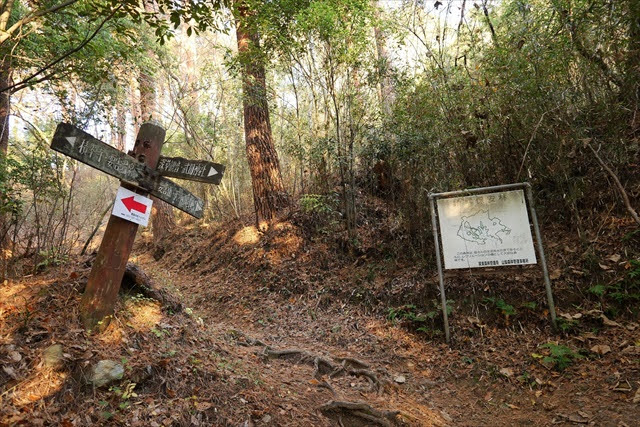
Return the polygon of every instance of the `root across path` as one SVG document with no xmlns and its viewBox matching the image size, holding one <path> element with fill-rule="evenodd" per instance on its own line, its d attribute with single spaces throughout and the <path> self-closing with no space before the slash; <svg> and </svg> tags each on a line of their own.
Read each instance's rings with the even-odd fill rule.
<svg viewBox="0 0 640 427">
<path fill-rule="evenodd" d="M 325 356 L 300 349 L 275 349 L 256 339 L 240 334 L 244 340 L 238 343 L 239 345 L 263 347 L 256 354 L 266 359 L 281 359 L 290 361 L 297 364 L 305 364 L 314 368 L 313 376 L 317 386 L 329 389 L 336 398 L 338 394 L 330 382 L 334 378 L 346 375 L 365 378 L 369 381 L 370 389 L 380 395 L 384 394 L 384 386 L 391 383 L 386 379 L 380 379 L 378 374 L 372 370 L 370 364 L 352 357 L 341 357 Z M 318 411 L 336 422 L 341 426 L 361 426 L 370 425 L 391 426 L 395 425 L 400 411 L 379 410 L 364 402 L 358 401 L 332 400 L 316 408 Z"/>
</svg>

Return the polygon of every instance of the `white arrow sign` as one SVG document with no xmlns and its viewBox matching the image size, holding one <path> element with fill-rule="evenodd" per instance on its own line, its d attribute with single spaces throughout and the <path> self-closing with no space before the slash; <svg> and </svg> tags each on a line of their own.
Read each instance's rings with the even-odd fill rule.
<svg viewBox="0 0 640 427">
<path fill-rule="evenodd" d="M 218 171 L 213 167 L 211 167 L 209 172 L 207 176 L 212 176 L 218 174 Z"/>
<path fill-rule="evenodd" d="M 73 147 L 75 143 L 76 139 L 76 137 L 66 137 L 67 140 L 71 145 Z"/>
</svg>

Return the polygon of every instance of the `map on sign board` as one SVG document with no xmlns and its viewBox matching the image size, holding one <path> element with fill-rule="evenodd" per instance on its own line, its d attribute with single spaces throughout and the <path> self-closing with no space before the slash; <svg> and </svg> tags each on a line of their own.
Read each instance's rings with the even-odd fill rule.
<svg viewBox="0 0 640 427">
<path fill-rule="evenodd" d="M 537 263 L 524 194 L 523 190 L 517 190 L 477 195 L 437 199 L 437 205 L 444 259 L 445 269 L 454 269 L 531 264 Z"/>
<path fill-rule="evenodd" d="M 152 200 L 144 196 L 119 186 L 116 196 L 116 198 L 112 212 L 112 215 L 119 217 L 143 226 L 147 226 L 151 212 Z"/>
</svg>

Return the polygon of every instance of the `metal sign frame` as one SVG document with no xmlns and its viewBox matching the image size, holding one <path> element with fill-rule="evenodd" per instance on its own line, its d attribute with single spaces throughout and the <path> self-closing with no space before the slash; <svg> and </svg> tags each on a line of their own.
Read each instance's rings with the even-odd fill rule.
<svg viewBox="0 0 640 427">
<path fill-rule="evenodd" d="M 537 264 L 541 267 L 544 278 L 547 299 L 552 326 L 556 330 L 556 314 L 551 285 L 540 229 L 534 205 L 534 200 L 532 192 L 531 184 L 527 182 L 522 183 L 506 184 L 502 185 L 438 193 L 429 193 L 428 196 L 431 215 L 432 229 L 434 239 L 442 309 L 446 342 L 450 343 L 451 338 L 447 311 L 442 258 L 440 246 L 440 235 L 438 226 L 436 202 L 437 199 L 450 198 L 495 192 L 499 192 L 519 189 L 524 190 L 529 214 L 530 226 L 533 225 L 538 255 L 538 259 Z"/>
</svg>

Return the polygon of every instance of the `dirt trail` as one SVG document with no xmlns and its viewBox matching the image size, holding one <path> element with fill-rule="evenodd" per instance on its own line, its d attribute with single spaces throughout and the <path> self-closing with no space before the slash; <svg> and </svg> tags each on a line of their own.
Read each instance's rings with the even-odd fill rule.
<svg viewBox="0 0 640 427">
<path fill-rule="evenodd" d="M 400 412 L 400 420 L 409 425 L 445 425 L 451 420 L 444 409 L 434 406 L 430 397 L 434 382 L 418 371 L 428 369 L 429 361 L 446 347 L 442 345 L 425 345 L 417 348 L 397 329 L 398 337 L 387 335 L 387 327 L 378 320 L 361 316 L 350 307 L 332 307 L 312 314 L 306 297 L 292 298 L 282 305 L 267 300 L 268 294 L 260 291 L 241 297 L 220 294 L 218 285 L 224 282 L 213 275 L 206 277 L 195 274 L 171 272 L 169 280 L 173 288 L 205 323 L 215 335 L 236 345 L 236 355 L 259 375 L 261 385 L 255 392 L 260 393 L 263 387 L 280 390 L 275 401 L 260 401 L 265 408 L 271 408 L 270 414 L 277 425 L 297 425 L 295 412 L 314 413 L 317 408 L 330 401 L 363 401 L 375 408 Z M 345 358 L 364 363 L 359 369 L 374 375 L 373 379 L 358 373 L 349 374 L 349 368 L 335 376 L 314 366 L 314 357 L 328 359 L 339 366 Z M 166 279 L 167 271 L 147 254 L 137 256 L 137 261 L 150 275 Z M 266 355 L 266 348 L 273 350 L 296 350 L 296 354 L 279 357 Z M 408 351 L 430 356 L 416 366 Z M 313 417 L 314 425 L 324 425 L 328 421 Z"/>
<path fill-rule="evenodd" d="M 205 425 L 238 426 L 356 426 L 379 425 L 440 426 L 587 425 L 627 427 L 638 425 L 640 410 L 640 325 L 628 316 L 610 320 L 600 311 L 567 303 L 565 292 L 557 301 L 560 317 L 571 329 L 556 335 L 550 330 L 544 308 L 517 305 L 518 315 L 509 317 L 482 298 L 493 286 L 508 287 L 500 279 L 476 279 L 449 283 L 457 301 L 451 320 L 454 342 L 449 347 L 438 334 L 438 321 L 415 320 L 420 310 L 428 318 L 433 296 L 431 278 L 416 266 L 365 254 L 354 258 L 339 255 L 334 246 L 301 234 L 301 229 L 288 224 L 263 237 L 239 223 L 214 229 L 198 226 L 183 228 L 167 241 L 162 255 L 143 237 L 132 259 L 161 287 L 190 307 L 178 313 L 133 293 L 122 295 L 113 321 L 104 335 L 87 335 L 79 323 L 77 309 L 90 264 L 81 261 L 13 281 L 0 288 L 0 426 L 21 424 L 167 426 Z M 92 367 L 105 358 L 123 364 L 125 377 L 107 387 L 94 388 L 86 382 Z M 531 288 L 524 302 L 542 300 L 545 293 L 524 275 L 509 288 L 508 300 Z M 61 364 L 48 368 L 43 354 L 58 344 L 62 350 Z M 575 285 L 567 278 L 555 282 L 557 288 L 571 289 Z M 551 267 L 562 254 L 551 250 Z"/>
<path fill-rule="evenodd" d="M 453 323 L 457 338 L 450 348 L 439 338 L 431 339 L 388 321 L 372 301 L 398 301 L 424 298 L 417 289 L 430 284 L 415 282 L 417 272 L 411 268 L 385 272 L 360 280 L 364 267 L 336 262 L 330 248 L 318 242 L 311 242 L 294 226 L 286 224 L 270 236 L 258 237 L 252 227 L 235 226 L 225 231 L 192 230 L 170 245 L 174 248 L 158 262 L 149 255 L 152 251 L 141 249 L 137 260 L 145 269 L 176 292 L 209 324 L 226 334 L 234 331 L 276 349 L 297 349 L 325 357 L 349 357 L 365 362 L 385 386 L 373 388 L 366 377 L 347 375 L 336 378 L 314 376 L 313 363 L 275 359 L 251 366 L 262 373 L 265 383 L 274 388 L 295 383 L 300 397 L 284 404 L 308 414 L 329 399 L 364 401 L 380 409 L 401 411 L 403 422 L 415 425 L 542 425 L 579 423 L 616 426 L 635 425 L 640 416 L 640 404 L 632 402 L 640 385 L 640 329 L 636 323 L 614 326 L 603 325 L 599 314 L 585 315 L 582 320 L 592 325 L 592 332 L 576 332 L 571 336 L 552 334 L 543 309 L 512 325 L 495 318 L 481 320 L 472 316 L 454 316 Z M 561 372 L 542 365 L 537 355 L 550 356 L 545 343 L 565 344 L 587 355 Z M 261 346 L 240 347 L 250 364 L 257 359 L 247 356 L 264 350 Z M 612 351 L 602 356 L 589 351 L 595 345 L 609 345 Z M 290 424 L 293 420 L 284 416 L 274 420 L 281 425 Z M 329 387 L 319 384 L 317 378 L 328 381 Z M 266 407 L 277 406 L 279 402 L 264 402 Z M 373 260 L 369 265 L 377 268 L 380 264 Z M 363 273 L 369 277 L 371 266 Z M 537 288 L 523 282 L 524 287 Z"/>
</svg>

